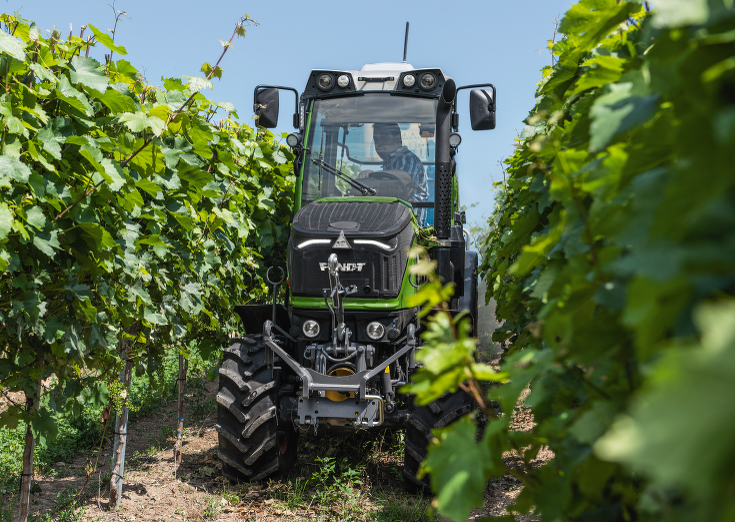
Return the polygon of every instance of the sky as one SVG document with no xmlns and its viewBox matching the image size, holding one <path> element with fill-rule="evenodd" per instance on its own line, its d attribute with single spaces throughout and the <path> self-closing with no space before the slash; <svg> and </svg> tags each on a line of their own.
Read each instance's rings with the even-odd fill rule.
<svg viewBox="0 0 735 522">
<path fill-rule="evenodd" d="M 115 10 L 128 13 L 117 29 L 116 42 L 127 49 L 126 59 L 145 74 L 149 84 L 162 85 L 161 77 L 204 76 L 199 70 L 204 61 L 214 64 L 223 50 L 219 40 L 229 40 L 239 18 L 246 13 L 261 25 L 248 27 L 245 38 L 236 38 L 219 66 L 224 70 L 221 80 L 214 79 L 214 90 L 202 93 L 215 101 L 234 103 L 242 122 L 251 123 L 254 87 L 259 84 L 284 85 L 303 90 L 310 71 L 317 68 L 355 70 L 367 63 L 402 61 L 406 21 L 410 22 L 407 62 L 417 68 L 439 67 L 459 85 L 493 83 L 497 89 L 497 127 L 493 130 L 472 132 L 469 123 L 469 91 L 459 92 L 460 133 L 462 140 L 457 158 L 461 203 L 468 206 L 468 224 L 479 224 L 491 214 L 494 194 L 491 182 L 504 178 L 498 162 L 512 154 L 514 140 L 534 103 L 534 95 L 541 68 L 552 63 L 545 45 L 554 36 L 554 22 L 570 7 L 572 0 L 399 1 L 373 0 L 362 2 L 296 2 L 292 0 L 248 2 L 233 0 L 115 0 Z M 114 27 L 114 13 L 110 0 L 4 0 L 3 12 L 20 14 L 48 31 L 55 27 L 68 36 L 70 22 L 77 36 L 81 26 L 89 23 L 102 30 Z M 291 132 L 293 93 L 281 93 L 281 115 L 277 132 Z M 106 49 L 99 45 L 89 53 L 102 62 Z"/>
</svg>

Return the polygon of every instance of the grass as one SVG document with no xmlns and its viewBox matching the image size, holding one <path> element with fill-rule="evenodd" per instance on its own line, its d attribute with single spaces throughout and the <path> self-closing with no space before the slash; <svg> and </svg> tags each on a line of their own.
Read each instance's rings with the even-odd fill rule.
<svg viewBox="0 0 735 522">
<path fill-rule="evenodd" d="M 311 433 L 303 434 L 299 444 L 299 460 L 286 481 L 237 485 L 224 488 L 217 493 L 231 505 L 262 517 L 279 516 L 286 520 L 335 521 L 345 522 L 372 521 L 388 522 L 401 521 L 433 521 L 429 499 L 407 494 L 403 488 L 403 478 L 400 472 L 402 464 L 403 432 L 364 432 L 334 435 L 326 433 L 315 438 Z M 241 513 L 246 519 L 249 515 Z"/>
</svg>

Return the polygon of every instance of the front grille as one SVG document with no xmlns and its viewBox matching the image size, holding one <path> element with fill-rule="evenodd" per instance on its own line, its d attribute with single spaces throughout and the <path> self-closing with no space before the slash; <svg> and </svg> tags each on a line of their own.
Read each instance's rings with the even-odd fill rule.
<svg viewBox="0 0 735 522">
<path fill-rule="evenodd" d="M 407 263 L 407 253 L 413 242 L 414 232 L 410 220 L 410 210 L 401 203 L 330 202 L 309 204 L 296 215 L 290 240 L 288 260 L 291 292 L 296 296 L 323 297 L 323 289 L 330 287 L 326 264 L 330 254 L 336 253 L 340 263 L 348 269 L 340 271 L 340 280 L 344 286 L 355 285 L 359 292 L 352 297 L 394 298 L 399 295 Z M 352 250 L 331 249 L 339 234 L 343 232 Z M 355 244 L 356 239 L 373 239 L 393 247 L 390 251 L 368 244 Z M 328 243 L 321 244 L 312 242 L 302 248 L 297 247 L 311 239 L 329 239 Z"/>
</svg>

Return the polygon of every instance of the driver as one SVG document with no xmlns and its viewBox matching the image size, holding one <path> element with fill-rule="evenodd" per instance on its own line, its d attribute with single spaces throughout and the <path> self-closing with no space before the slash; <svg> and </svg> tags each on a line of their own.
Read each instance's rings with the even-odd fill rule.
<svg viewBox="0 0 735 522">
<path fill-rule="evenodd" d="M 408 188 L 408 197 L 410 201 L 421 202 L 428 201 L 429 195 L 427 175 L 419 157 L 402 144 L 401 133 L 398 123 L 374 123 L 373 128 L 373 137 L 376 152 L 384 162 L 383 170 L 401 169 L 411 175 L 412 181 Z M 417 213 L 417 219 L 420 226 L 426 226 L 426 208 L 418 208 Z M 358 178 L 368 177 L 373 171 L 365 170 L 360 173 Z"/>
</svg>

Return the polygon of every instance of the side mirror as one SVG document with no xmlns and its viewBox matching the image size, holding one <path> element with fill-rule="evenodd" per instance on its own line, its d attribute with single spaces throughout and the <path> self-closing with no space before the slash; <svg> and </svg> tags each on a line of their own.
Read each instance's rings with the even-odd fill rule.
<svg viewBox="0 0 735 522">
<path fill-rule="evenodd" d="M 256 89 L 254 104 L 254 109 L 256 116 L 257 125 L 267 128 L 275 128 L 278 122 L 279 108 L 279 95 L 278 88 L 266 88 L 259 90 Z"/>
<path fill-rule="evenodd" d="M 470 114 L 471 126 L 473 130 L 487 130 L 494 129 L 496 125 L 495 110 L 495 103 L 494 90 L 477 89 L 470 92 Z"/>
</svg>

